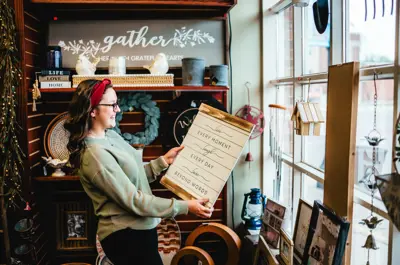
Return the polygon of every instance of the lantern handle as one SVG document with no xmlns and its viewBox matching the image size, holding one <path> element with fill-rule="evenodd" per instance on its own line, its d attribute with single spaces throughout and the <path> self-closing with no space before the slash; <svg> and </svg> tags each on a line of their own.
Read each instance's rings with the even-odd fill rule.
<svg viewBox="0 0 400 265">
<path fill-rule="evenodd" d="M 263 208 L 262 211 L 261 216 L 263 216 L 265 211 L 266 205 L 266 195 L 261 194 L 263 195 L 261 195 L 262 199 L 262 204 Z"/>
<path fill-rule="evenodd" d="M 251 193 L 247 193 L 243 195 L 245 196 L 244 200 L 242 210 L 241 216 L 242 220 L 247 220 L 249 219 L 245 217 L 247 214 L 246 206 L 248 198 L 250 194 Z"/>
</svg>

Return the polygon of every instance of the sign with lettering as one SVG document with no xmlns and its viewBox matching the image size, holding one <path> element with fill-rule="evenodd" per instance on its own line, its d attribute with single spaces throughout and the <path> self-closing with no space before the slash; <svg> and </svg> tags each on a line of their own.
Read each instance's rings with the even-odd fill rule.
<svg viewBox="0 0 400 265">
<path fill-rule="evenodd" d="M 209 198 L 209 205 L 214 205 L 231 173 L 242 151 L 252 132 L 254 125 L 244 120 L 209 106 L 203 103 L 200 107 L 198 112 L 188 132 L 184 138 L 182 144 L 185 148 L 180 153 L 161 180 L 161 183 L 180 197 L 186 200 L 204 198 Z"/>
<path fill-rule="evenodd" d="M 224 24 L 223 20 L 167 20 L 136 20 L 76 21 L 51 21 L 49 27 L 48 46 L 61 46 L 62 52 L 62 64 L 64 68 L 74 68 L 79 55 L 84 54 L 90 58 L 95 57 L 100 57 L 99 67 L 108 67 L 109 57 L 124 56 L 126 60 L 126 67 L 141 67 L 150 63 L 158 53 L 165 53 L 170 67 L 181 66 L 181 59 L 185 57 L 200 57 L 205 59 L 206 65 L 223 64 L 225 51 Z"/>
</svg>

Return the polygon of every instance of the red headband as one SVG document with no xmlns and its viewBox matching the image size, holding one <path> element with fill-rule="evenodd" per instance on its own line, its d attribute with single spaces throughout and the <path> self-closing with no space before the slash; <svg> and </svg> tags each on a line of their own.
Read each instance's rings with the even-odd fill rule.
<svg viewBox="0 0 400 265">
<path fill-rule="evenodd" d="M 111 84 L 111 81 L 108 79 L 103 79 L 102 81 L 94 85 L 93 89 L 92 90 L 91 98 L 90 99 L 92 108 L 96 107 L 100 102 L 107 86 Z"/>
</svg>

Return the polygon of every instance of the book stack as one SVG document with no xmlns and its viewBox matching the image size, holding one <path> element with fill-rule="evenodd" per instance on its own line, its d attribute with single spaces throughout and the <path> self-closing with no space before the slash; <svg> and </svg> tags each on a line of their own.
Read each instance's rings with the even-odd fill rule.
<svg viewBox="0 0 400 265">
<path fill-rule="evenodd" d="M 41 75 L 39 76 L 40 88 L 71 88 L 70 74 L 70 70 L 41 70 Z"/>
</svg>

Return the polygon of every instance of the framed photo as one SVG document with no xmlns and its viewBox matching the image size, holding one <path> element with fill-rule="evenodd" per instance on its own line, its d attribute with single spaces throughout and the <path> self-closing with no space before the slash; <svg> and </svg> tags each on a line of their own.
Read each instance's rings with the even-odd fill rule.
<svg viewBox="0 0 400 265">
<path fill-rule="evenodd" d="M 276 249 L 279 247 L 278 242 L 279 244 L 280 232 L 278 231 L 274 228 L 263 222 L 260 232 L 260 238 L 262 237 L 264 240 L 274 248 Z"/>
<path fill-rule="evenodd" d="M 271 213 L 280 219 L 284 219 L 285 211 L 286 211 L 286 207 L 268 198 L 265 210 L 266 212 Z"/>
<path fill-rule="evenodd" d="M 262 236 L 261 238 L 260 236 L 259 240 L 255 256 L 253 263 L 253 265 L 279 265 L 278 261 L 275 257 L 275 256 L 272 252 L 267 243 Z"/>
<path fill-rule="evenodd" d="M 65 223 L 66 230 L 66 240 L 87 240 L 88 236 L 87 235 L 87 212 L 85 211 L 67 211 L 65 212 L 66 216 L 66 225 Z"/>
<path fill-rule="evenodd" d="M 302 263 L 307 264 L 342 265 L 342 260 L 345 249 L 350 223 L 338 216 L 319 201 L 314 201 L 314 204 L 310 224 L 310 228 L 308 232 L 306 245 L 304 252 Z"/>
<path fill-rule="evenodd" d="M 286 207 L 268 198 L 267 202 L 262 220 L 263 222 L 260 234 L 263 238 L 264 236 L 265 241 L 269 244 L 274 248 L 278 248 L 279 246 L 280 229 L 282 225 L 284 217 L 286 211 Z"/>
<path fill-rule="evenodd" d="M 294 244 L 289 235 L 281 228 L 280 231 L 280 250 L 279 255 L 284 264 L 285 265 L 293 265 L 293 254 Z"/>
<path fill-rule="evenodd" d="M 301 261 L 303 257 L 305 247 L 312 213 L 312 206 L 300 198 L 297 211 L 297 215 L 295 223 L 293 238 L 294 246 L 294 252 L 298 259 Z"/>
</svg>

